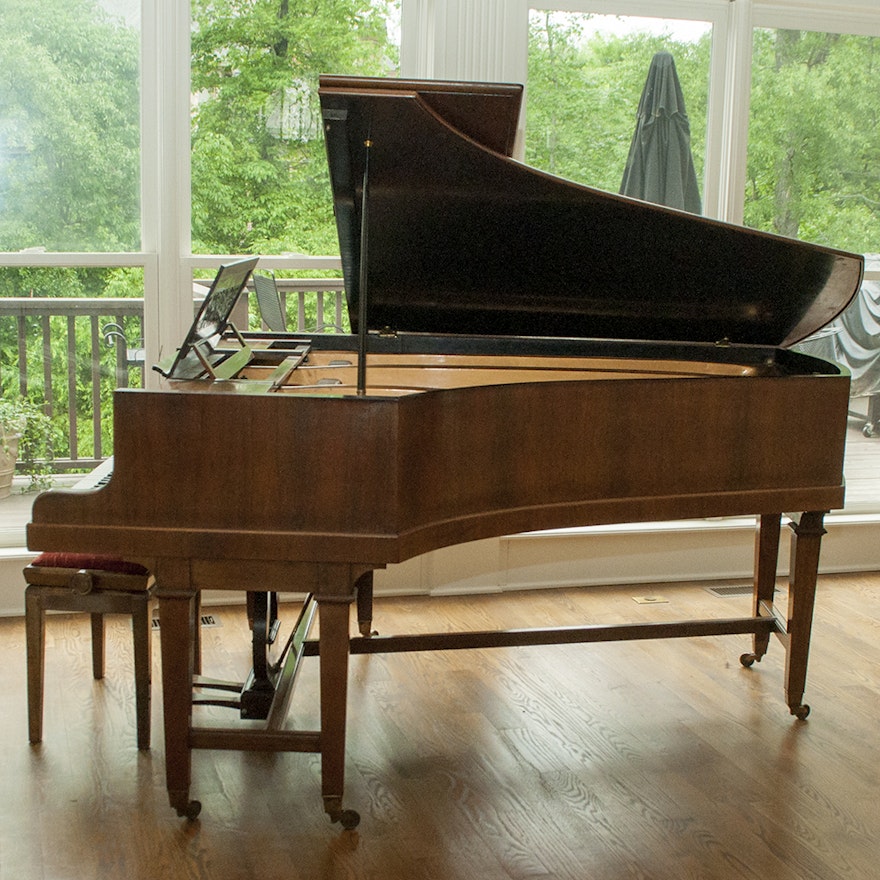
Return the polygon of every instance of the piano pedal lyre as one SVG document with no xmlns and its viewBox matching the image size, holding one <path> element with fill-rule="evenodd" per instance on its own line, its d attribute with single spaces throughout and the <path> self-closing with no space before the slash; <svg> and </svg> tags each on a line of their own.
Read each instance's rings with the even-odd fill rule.
<svg viewBox="0 0 880 880">
<path fill-rule="evenodd" d="M 237 709 L 242 719 L 255 720 L 268 720 L 278 706 L 284 705 L 288 702 L 303 651 L 302 647 L 312 626 L 317 607 L 312 594 L 306 596 L 299 616 L 287 641 L 276 662 L 270 662 L 268 649 L 276 641 L 281 622 L 277 614 L 277 595 L 273 592 L 252 592 L 248 598 L 248 611 L 251 621 L 253 666 L 244 682 L 235 682 L 199 677 L 193 681 L 193 688 L 199 690 L 212 690 L 235 694 L 237 698 L 207 697 L 193 697 L 192 704 Z"/>
</svg>

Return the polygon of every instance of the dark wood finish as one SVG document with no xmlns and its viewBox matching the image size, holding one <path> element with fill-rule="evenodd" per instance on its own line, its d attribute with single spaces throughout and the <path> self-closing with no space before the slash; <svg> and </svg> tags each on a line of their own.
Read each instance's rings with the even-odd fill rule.
<svg viewBox="0 0 880 880">
<path fill-rule="evenodd" d="M 818 330 L 842 311 L 858 289 L 863 265 L 860 257 L 586 187 L 532 169 L 464 135 L 450 116 L 454 99 L 468 106 L 480 95 L 472 84 L 459 84 L 457 97 L 447 87 L 445 115 L 439 114 L 431 84 L 338 78 L 323 81 L 320 91 L 346 291 L 354 328 L 361 283 L 360 253 L 362 184 L 369 140 L 369 254 L 367 273 L 370 329 L 429 333 L 696 341 L 790 345 Z"/>
<path fill-rule="evenodd" d="M 247 393 L 248 383 L 201 386 L 202 392 L 117 391 L 115 471 L 111 482 L 97 493 L 46 493 L 35 502 L 28 540 L 34 548 L 123 553 L 147 565 L 156 577 L 161 617 L 167 777 L 171 804 L 181 815 L 196 816 L 201 805 L 191 799 L 191 747 L 298 750 L 318 747 L 322 756 L 324 801 L 330 817 L 351 825 L 357 820 L 343 804 L 349 607 L 363 586 L 359 628 L 369 633 L 368 574 L 376 568 L 448 544 L 533 528 L 760 512 L 756 581 L 764 584 L 775 574 L 774 537 L 784 510 L 807 510 L 808 531 L 795 534 L 792 597 L 797 613 L 787 625 L 772 614 L 757 623 L 773 600 L 762 592 L 759 612 L 734 624 L 693 622 L 642 632 L 609 631 L 603 638 L 688 636 L 727 631 L 781 634 L 787 648 L 786 699 L 792 713 L 803 714 L 802 698 L 822 512 L 842 504 L 843 433 L 848 396 L 846 376 L 707 376 L 685 380 L 674 374 L 666 379 L 599 379 L 444 389 L 440 392 L 371 398 L 296 397 Z M 197 596 L 203 589 L 239 589 L 250 582 L 266 590 L 313 591 L 320 609 L 321 733 L 277 730 L 266 735 L 202 732 L 191 723 L 192 640 Z M 255 456 L 254 437 L 291 438 L 262 445 Z M 315 437 L 343 438 L 345 443 L 310 443 Z M 810 448 L 810 455 L 789 455 L 790 448 Z M 455 647 L 451 636 L 430 647 Z M 541 641 L 566 641 L 558 632 Z"/>
<path fill-rule="evenodd" d="M 197 557 L 208 567 L 223 560 L 270 560 L 278 562 L 356 562 L 372 567 L 402 560 L 434 548 L 505 533 L 576 525 L 838 508 L 843 502 L 842 466 L 848 381 L 845 376 L 709 377 L 681 380 L 674 374 L 667 379 L 536 382 L 454 389 L 395 397 L 295 397 L 247 393 L 247 382 L 204 385 L 205 393 L 118 391 L 116 397 L 116 471 L 109 485 L 96 494 L 50 493 L 37 500 L 28 533 L 31 546 L 83 546 L 129 557 Z M 137 529 L 137 549 L 129 541 L 128 530 Z M 218 547 L 201 551 L 215 534 Z"/>
<path fill-rule="evenodd" d="M 47 611 L 85 612 L 89 614 L 92 640 L 92 670 L 95 679 L 103 679 L 105 663 L 105 614 L 123 614 L 130 617 L 133 642 L 137 739 L 138 749 L 149 749 L 151 738 L 151 659 L 150 606 L 154 585 L 152 576 L 93 570 L 83 570 L 29 565 L 23 572 L 28 585 L 25 590 L 29 739 L 33 743 L 42 741 L 45 653 L 45 615 Z"/>
<path fill-rule="evenodd" d="M 579 630 L 579 640 L 679 637 L 724 632 L 755 633 L 752 662 L 764 654 L 768 632 L 777 632 L 787 649 L 786 697 L 791 713 L 806 715 L 802 700 L 823 513 L 843 504 L 842 468 L 849 379 L 837 366 L 777 349 L 815 331 L 847 305 L 863 276 L 861 257 L 694 217 L 581 187 L 526 168 L 507 156 L 519 97 L 518 88 L 324 78 L 321 96 L 346 288 L 358 345 L 313 340 L 315 348 L 343 355 L 358 375 L 356 393 L 344 377 L 333 391 L 314 383 L 323 365 L 302 360 L 301 339 L 280 339 L 297 361 L 284 364 L 285 352 L 237 350 L 222 366 L 228 381 L 173 383 L 175 391 L 119 391 L 115 400 L 115 472 L 109 486 L 92 494 L 47 493 L 34 503 L 29 547 L 111 553 L 140 561 L 155 574 L 161 615 L 167 787 L 177 813 L 194 817 L 201 806 L 190 799 L 192 747 L 320 749 L 324 804 L 330 817 L 351 828 L 358 816 L 343 806 L 350 606 L 357 598 L 360 633 L 370 633 L 371 571 L 440 547 L 508 533 L 567 526 L 758 513 L 754 614 L 733 622 L 684 621 L 659 627 Z M 192 633 L 200 590 L 249 588 L 297 590 L 313 594 L 319 608 L 320 731 L 206 732 L 192 725 Z M 788 510 L 802 515 L 794 531 L 790 617 L 778 615 L 771 591 L 780 518 Z M 570 631 L 493 636 L 501 644 L 567 641 Z M 452 635 L 422 642 L 422 647 L 460 647 Z M 260 374 L 261 363 L 279 367 L 279 374 Z M 464 365 L 463 354 L 486 359 Z"/>
</svg>

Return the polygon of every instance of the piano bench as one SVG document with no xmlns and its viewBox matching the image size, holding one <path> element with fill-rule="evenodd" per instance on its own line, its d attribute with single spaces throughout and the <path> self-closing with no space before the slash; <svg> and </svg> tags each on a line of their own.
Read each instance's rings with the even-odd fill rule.
<svg viewBox="0 0 880 880">
<path fill-rule="evenodd" d="M 149 571 L 139 565 L 115 558 L 69 553 L 43 553 L 23 570 L 27 585 L 25 593 L 28 718 L 30 743 L 42 741 L 43 695 L 45 639 L 45 612 L 51 610 L 89 613 L 91 617 L 92 661 L 94 679 L 101 679 L 104 674 L 105 645 L 104 634 L 104 613 L 131 614 L 134 646 L 135 692 L 137 724 L 137 745 L 139 749 L 150 749 L 151 707 L 151 642 L 149 604 L 154 590 L 154 580 Z"/>
</svg>

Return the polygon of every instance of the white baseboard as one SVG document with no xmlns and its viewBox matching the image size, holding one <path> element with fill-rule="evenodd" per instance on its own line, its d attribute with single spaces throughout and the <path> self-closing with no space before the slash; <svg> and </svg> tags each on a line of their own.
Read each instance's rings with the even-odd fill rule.
<svg viewBox="0 0 880 880">
<path fill-rule="evenodd" d="M 376 595 L 441 595 L 496 592 L 555 587 L 725 580 L 751 577 L 753 562 L 754 519 L 745 518 L 570 529 L 502 537 L 438 550 L 375 573 Z M 827 534 L 823 540 L 821 572 L 880 571 L 880 517 L 839 514 L 826 518 Z M 0 549 L 0 616 L 22 615 L 24 582 L 20 571 L 36 555 L 21 548 Z M 205 605 L 240 601 L 239 594 L 216 592 L 204 596 Z M 783 540 L 780 552 L 779 574 L 787 574 L 788 542 Z"/>
</svg>

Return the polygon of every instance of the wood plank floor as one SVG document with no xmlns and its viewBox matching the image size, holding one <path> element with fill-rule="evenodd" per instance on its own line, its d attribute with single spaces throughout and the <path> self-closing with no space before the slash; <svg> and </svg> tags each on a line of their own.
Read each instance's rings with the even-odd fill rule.
<svg viewBox="0 0 880 880">
<path fill-rule="evenodd" d="M 775 640 L 764 662 L 746 670 L 738 664 L 746 636 L 352 658 L 347 803 L 363 815 L 357 832 L 342 832 L 323 817 L 316 756 L 196 752 L 194 793 L 204 804 L 201 818 L 192 825 L 177 818 L 167 805 L 163 775 L 157 650 L 154 681 L 154 749 L 146 754 L 136 751 L 130 638 L 123 618 L 110 620 L 107 679 L 91 681 L 86 617 L 53 616 L 48 625 L 45 742 L 28 745 L 24 688 L 24 628 L 20 620 L 0 620 L 0 677 L 7 704 L 0 720 L 0 879 L 5 880 L 170 880 L 375 878 L 379 880 L 587 880 L 844 880 L 880 877 L 880 574 L 821 579 L 807 696 L 813 711 L 806 723 L 791 718 L 782 699 L 782 650 Z M 374 622 L 385 633 L 747 614 L 747 597 L 716 597 L 694 584 L 571 590 L 461 599 L 381 599 Z M 249 664 L 247 631 L 241 608 L 208 609 L 222 625 L 204 629 L 206 674 L 241 677 Z M 290 715 L 305 726 L 316 723 L 316 660 L 305 668 Z M 632 597 L 659 593 L 667 602 L 639 606 Z M 201 713 L 229 721 L 221 709 Z"/>
</svg>

